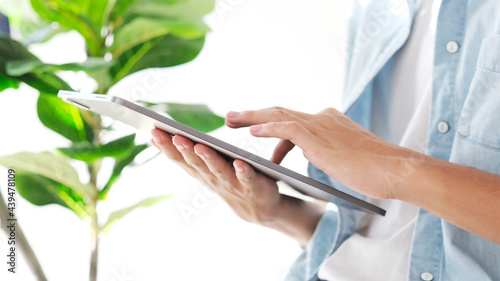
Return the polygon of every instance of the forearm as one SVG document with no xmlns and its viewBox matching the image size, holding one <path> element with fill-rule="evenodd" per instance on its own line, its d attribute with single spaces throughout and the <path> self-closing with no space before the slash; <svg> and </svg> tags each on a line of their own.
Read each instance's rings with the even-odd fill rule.
<svg viewBox="0 0 500 281">
<path fill-rule="evenodd" d="M 500 244 L 500 176 L 482 171 L 474 168 L 455 164 L 420 154 L 410 153 L 413 157 L 408 157 L 394 161 L 389 166 L 392 171 L 399 171 L 400 175 L 393 188 L 395 198 L 418 206 L 463 229 L 496 243 Z"/>
<path fill-rule="evenodd" d="M 312 236 L 321 217 L 325 211 L 325 202 L 310 202 L 281 194 L 280 205 L 275 214 L 262 224 L 263 225 L 281 232 L 297 240 L 302 246 L 306 246 Z"/>
</svg>

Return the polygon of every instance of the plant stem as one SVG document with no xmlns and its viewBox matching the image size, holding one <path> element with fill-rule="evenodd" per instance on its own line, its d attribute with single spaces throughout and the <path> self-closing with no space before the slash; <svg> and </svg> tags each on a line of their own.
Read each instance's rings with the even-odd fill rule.
<svg viewBox="0 0 500 281">
<path fill-rule="evenodd" d="M 91 228 L 93 243 L 94 248 L 93 249 L 91 253 L 90 273 L 89 277 L 90 281 L 96 281 L 97 279 L 98 257 L 99 235 L 98 225 L 97 218 L 97 214 L 93 219 L 92 223 Z"/>
<path fill-rule="evenodd" d="M 91 236 L 93 247 L 91 253 L 91 257 L 89 273 L 89 281 L 97 281 L 98 265 L 99 232 L 97 209 L 98 195 L 99 191 L 97 187 L 97 177 L 101 167 L 100 163 L 101 164 L 100 160 L 96 160 L 88 166 L 88 168 L 90 175 L 90 182 L 95 189 L 95 195 L 91 199 L 91 204 L 94 211 L 90 222 Z M 94 131 L 94 145 L 98 147 L 101 143 L 100 135 L 102 128 L 101 119 L 99 115 L 95 116 Z"/>
<path fill-rule="evenodd" d="M 97 175 L 100 168 L 100 164 L 99 161 L 95 161 L 93 164 L 89 165 L 90 181 L 96 189 L 95 195 L 92 199 L 91 203 L 93 207 L 94 211 L 92 218 L 90 222 L 91 236 L 93 247 L 91 252 L 91 256 L 89 276 L 90 281 L 97 281 L 98 256 L 99 237 L 99 231 L 97 211 L 96 207 L 97 207 L 98 194 L 97 185 Z M 99 138 L 98 135 L 95 137 Z"/>
<path fill-rule="evenodd" d="M 38 260 L 27 239 L 25 236 L 19 223 L 17 220 L 16 231 L 15 229 L 16 237 L 16 243 L 20 248 L 23 254 L 30 269 L 37 279 L 39 281 L 47 281 L 47 279 Z M 8 209 L 3 197 L 2 193 L 0 191 L 0 215 L 1 221 L 7 222 L 8 214 Z M 6 232 L 7 236 L 10 235 Z M 5 229 L 2 227 L 3 231 Z"/>
</svg>

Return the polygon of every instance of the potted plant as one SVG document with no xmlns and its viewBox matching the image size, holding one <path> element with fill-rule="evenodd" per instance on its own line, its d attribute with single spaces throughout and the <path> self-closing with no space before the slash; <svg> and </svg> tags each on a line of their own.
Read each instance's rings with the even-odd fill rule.
<svg viewBox="0 0 500 281">
<path fill-rule="evenodd" d="M 93 248 L 91 252 L 90 281 L 97 280 L 97 273 L 99 236 L 115 222 L 137 207 L 152 205 L 168 197 L 169 195 L 145 199 L 130 207 L 112 213 L 104 225 L 98 225 L 97 205 L 102 204 L 125 168 L 134 163 L 134 159 L 149 147 L 144 143 L 136 143 L 135 134 L 104 142 L 102 136 L 114 128 L 103 125 L 101 116 L 66 103 L 57 97 L 58 90 L 74 90 L 57 74 L 61 71 L 82 71 L 95 80 L 97 85 L 95 93 L 106 95 L 113 86 L 134 73 L 151 68 L 163 68 L 179 65 L 193 60 L 202 49 L 208 28 L 201 18 L 215 7 L 214 0 L 32 0 L 3 2 L 0 8 L 12 21 L 12 25 L 19 30 L 17 38 L 12 38 L 7 34 L 0 35 L 0 91 L 10 88 L 18 89 L 20 83 L 24 83 L 39 91 L 37 106 L 38 117 L 43 125 L 66 138 L 69 142 L 68 146 L 41 153 L 25 152 L 0 157 L 0 164 L 15 171 L 15 186 L 19 196 L 36 205 L 57 204 L 64 208 L 72 211 L 81 219 L 87 222 L 92 234 Z M 45 43 L 58 33 L 77 31 L 84 39 L 87 58 L 84 62 L 76 62 L 59 65 L 45 63 L 29 51 L 29 46 L 34 43 Z M 209 132 L 223 125 L 225 119 L 214 114 L 205 105 L 194 105 L 166 103 L 165 110 L 173 118 L 199 130 Z M 97 177 L 101 170 L 101 162 L 104 157 L 114 158 L 114 166 L 107 183 L 101 186 L 97 185 Z M 47 280 L 23 236 L 19 238 L 31 266 L 39 280 Z M 76 161 L 84 162 L 90 181 L 82 182 L 72 164 Z M 159 104 L 143 102 L 144 106 L 155 106 Z M 4 216 L 8 216 L 4 206 L 0 206 Z"/>
</svg>

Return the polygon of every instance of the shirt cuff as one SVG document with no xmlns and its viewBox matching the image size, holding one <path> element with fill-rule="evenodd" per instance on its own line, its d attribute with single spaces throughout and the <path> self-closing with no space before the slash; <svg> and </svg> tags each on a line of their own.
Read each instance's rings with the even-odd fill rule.
<svg viewBox="0 0 500 281">
<path fill-rule="evenodd" d="M 321 218 L 310 240 L 302 253 L 293 264 L 285 279 L 287 281 L 292 281 L 317 280 L 317 272 L 321 264 L 327 256 L 333 246 L 337 234 L 338 218 L 338 212 L 335 210 L 327 210 Z"/>
</svg>

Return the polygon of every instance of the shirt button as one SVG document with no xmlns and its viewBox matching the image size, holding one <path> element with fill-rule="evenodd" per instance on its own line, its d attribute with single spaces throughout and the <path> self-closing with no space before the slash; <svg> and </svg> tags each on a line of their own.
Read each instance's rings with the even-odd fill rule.
<svg viewBox="0 0 500 281">
<path fill-rule="evenodd" d="M 420 277 L 421 277 L 421 279 L 425 281 L 429 281 L 433 280 L 433 276 L 432 274 L 428 272 L 423 272 L 425 273 L 422 273 Z"/>
<path fill-rule="evenodd" d="M 459 48 L 459 46 L 457 42 L 455 41 L 449 41 L 446 45 L 446 49 L 449 53 L 453 54 L 457 52 Z"/>
<path fill-rule="evenodd" d="M 449 131 L 449 127 L 448 123 L 444 121 L 440 121 L 437 125 L 437 128 L 439 132 L 444 134 L 445 133 Z"/>
</svg>

